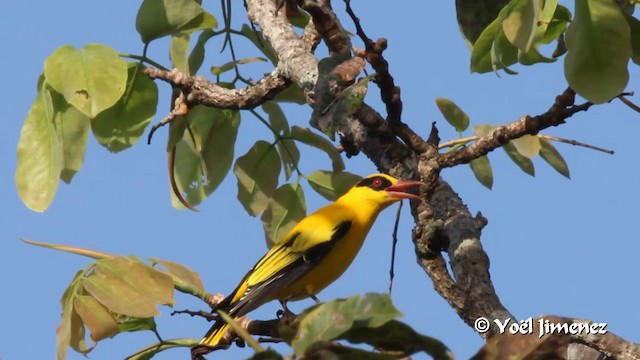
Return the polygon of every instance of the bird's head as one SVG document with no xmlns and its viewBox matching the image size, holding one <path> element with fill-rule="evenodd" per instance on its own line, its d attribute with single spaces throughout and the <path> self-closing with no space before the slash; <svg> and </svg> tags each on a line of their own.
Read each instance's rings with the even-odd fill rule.
<svg viewBox="0 0 640 360">
<path fill-rule="evenodd" d="M 400 180 L 385 174 L 373 174 L 364 178 L 348 191 L 341 199 L 354 203 L 358 206 L 363 206 L 369 204 L 380 210 L 395 202 L 405 199 L 417 200 L 421 199 L 416 195 L 405 191 L 425 184 L 419 181 L 405 180 Z"/>
</svg>

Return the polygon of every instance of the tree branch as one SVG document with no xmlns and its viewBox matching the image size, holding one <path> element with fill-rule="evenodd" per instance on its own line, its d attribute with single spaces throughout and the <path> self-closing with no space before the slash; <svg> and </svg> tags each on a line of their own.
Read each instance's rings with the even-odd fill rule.
<svg viewBox="0 0 640 360">
<path fill-rule="evenodd" d="M 291 29 L 291 25 L 282 11 L 277 11 L 275 2 L 271 0 L 247 0 L 246 3 L 248 18 L 262 29 L 264 37 L 271 45 L 278 56 L 279 61 L 278 66 L 278 74 L 294 82 L 302 89 L 310 101 L 311 99 L 309 96 L 312 92 L 318 77 L 317 66 L 317 59 L 309 50 L 305 42 L 299 38 L 295 32 Z"/>
<path fill-rule="evenodd" d="M 533 117 L 526 115 L 519 120 L 506 125 L 498 126 L 474 143 L 467 147 L 452 152 L 440 154 L 437 159 L 439 166 L 443 168 L 465 163 L 484 155 L 504 145 L 510 141 L 528 134 L 534 135 L 542 130 L 552 126 L 557 126 L 564 123 L 566 119 L 578 112 L 587 110 L 593 105 L 589 102 L 579 105 L 574 105 L 575 97 L 575 92 L 568 87 L 561 95 L 557 96 L 555 102 L 548 111 L 543 114 Z"/>
<path fill-rule="evenodd" d="M 143 72 L 153 79 L 159 79 L 169 83 L 173 86 L 181 89 L 185 95 L 187 104 L 198 104 L 225 109 L 249 109 L 254 108 L 271 99 L 280 92 L 288 87 L 291 83 L 287 78 L 276 74 L 271 74 L 264 77 L 252 86 L 240 89 L 228 89 L 217 85 L 205 78 L 200 76 L 192 76 L 184 74 L 175 69 L 169 71 L 152 68 L 148 68 Z"/>
<path fill-rule="evenodd" d="M 387 39 L 381 38 L 374 42 L 365 33 L 360 23 L 359 19 L 353 11 L 350 5 L 350 0 L 345 0 L 347 12 L 351 18 L 356 28 L 356 32 L 365 45 L 365 55 L 367 60 L 376 72 L 375 81 L 380 91 L 381 98 L 386 107 L 387 113 L 387 121 L 392 131 L 396 134 L 413 150 L 418 153 L 427 151 L 428 144 L 401 120 L 402 108 L 401 92 L 399 87 L 395 85 L 394 79 L 389 70 L 389 65 L 383 55 L 384 50 L 387 48 Z"/>
</svg>

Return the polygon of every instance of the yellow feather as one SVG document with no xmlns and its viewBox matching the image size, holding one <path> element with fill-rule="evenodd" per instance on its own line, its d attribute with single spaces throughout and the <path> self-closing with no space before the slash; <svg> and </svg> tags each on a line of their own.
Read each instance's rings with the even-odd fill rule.
<svg viewBox="0 0 640 360">
<path fill-rule="evenodd" d="M 404 182 L 404 186 L 398 187 L 400 183 L 396 178 L 383 174 L 374 174 L 365 178 L 333 203 L 320 209 L 303 219 L 268 251 L 245 276 L 233 293 L 219 304 L 218 309 L 225 310 L 231 317 L 239 317 L 271 300 L 291 301 L 303 299 L 316 294 L 338 278 L 349 266 L 360 249 L 368 232 L 380 211 L 403 198 L 416 198 L 401 192 L 406 188 L 421 184 L 417 182 Z M 228 329 L 228 325 L 219 319 L 201 341 L 200 345 L 213 346 L 219 345 L 220 341 Z M 396 186 L 399 190 L 391 191 Z"/>
</svg>

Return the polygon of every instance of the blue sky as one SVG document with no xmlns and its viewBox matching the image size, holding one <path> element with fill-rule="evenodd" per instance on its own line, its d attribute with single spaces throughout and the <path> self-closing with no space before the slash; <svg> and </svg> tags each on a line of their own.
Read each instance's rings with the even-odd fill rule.
<svg viewBox="0 0 640 360">
<path fill-rule="evenodd" d="M 37 6 L 22 2 L 4 1 L 0 8 L 5 17 L 0 26 L 5 38 L 0 64 L 5 76 L 2 105 L 5 128 L 0 133 L 2 160 L 0 166 L 0 267 L 5 291 L 0 309 L 2 340 L 0 360 L 53 358 L 55 350 L 55 330 L 60 318 L 59 298 L 76 271 L 90 263 L 84 258 L 25 245 L 19 238 L 87 247 L 111 253 L 161 258 L 183 263 L 199 272 L 210 292 L 229 292 L 265 250 L 261 221 L 246 214 L 236 199 L 236 181 L 232 173 L 201 207 L 198 214 L 171 208 L 165 161 L 166 131 L 160 130 L 150 146 L 140 143 L 115 157 L 90 138 L 85 163 L 70 185 L 61 184 L 52 206 L 43 214 L 31 212 L 20 201 L 15 186 L 16 148 L 22 124 L 36 93 L 36 81 L 46 57 L 64 43 L 79 47 L 94 42 L 106 44 L 122 52 L 141 53 L 142 46 L 134 26 L 139 1 L 92 2 L 73 0 L 63 2 L 39 2 Z M 569 163 L 572 181 L 563 178 L 540 159 L 535 159 L 536 178 L 523 174 L 500 149 L 490 155 L 496 180 L 492 192 L 479 185 L 466 165 L 442 172 L 474 213 L 480 211 L 490 222 L 483 232 L 482 242 L 491 260 L 491 277 L 504 305 L 520 319 L 547 313 L 609 323 L 608 329 L 629 340 L 639 342 L 636 277 L 640 269 L 637 255 L 640 250 L 635 228 L 640 200 L 636 136 L 640 131 L 640 116 L 616 100 L 575 116 L 562 126 L 544 132 L 616 150 L 615 156 L 562 144 L 555 145 Z M 458 137 L 438 113 L 434 100 L 437 95 L 454 100 L 470 115 L 472 124 L 510 122 L 525 114 L 543 113 L 566 87 L 561 62 L 531 67 L 516 66 L 517 76 L 469 73 L 469 51 L 459 35 L 453 2 L 417 2 L 411 6 L 365 6 L 365 2 L 354 3 L 369 37 L 388 37 L 389 45 L 386 55 L 397 84 L 402 87 L 404 121 L 426 137 L 431 121 L 437 121 L 443 140 Z M 406 210 L 401 223 L 393 297 L 405 320 L 419 331 L 443 340 L 460 359 L 468 358 L 480 348 L 483 340 L 465 325 L 437 294 L 423 271 L 417 265 L 410 240 L 411 218 Z M 324 300 L 361 293 L 386 291 L 391 235 L 395 211 L 391 209 L 381 215 L 357 259 L 345 275 L 318 296 Z M 120 359 L 155 340 L 150 333 L 124 334 L 100 343 L 90 355 L 90 359 Z M 198 319 L 169 317 L 170 309 L 163 309 L 158 328 L 163 337 L 201 337 L 210 325 Z M 255 140 L 270 136 L 256 120 L 244 114 L 235 154 L 244 154 Z M 305 148 L 302 168 L 306 173 L 330 167 L 330 162 L 320 153 Z M 306 126 L 311 111 L 308 107 L 286 107 L 289 123 Z M 363 155 L 346 161 L 348 171 L 365 175 L 376 171 Z M 151 57 L 168 66 L 166 41 L 152 44 Z M 162 118 L 169 107 L 167 85 L 160 84 L 161 98 L 155 122 Z M 228 61 L 212 46 L 202 69 Z M 310 211 L 327 203 L 307 186 L 305 190 Z M 204 308 L 203 304 L 179 293 L 176 308 Z M 271 318 L 278 307 L 274 303 L 256 311 L 253 318 Z M 251 354 L 249 349 L 233 349 L 216 358 L 237 358 Z M 157 357 L 161 359 L 186 358 L 188 350 L 175 350 Z M 383 111 L 373 85 L 367 101 Z M 205 1 L 205 6 L 220 19 L 218 5 Z M 634 77 L 627 88 L 638 92 L 640 84 Z M 310 305 L 309 301 L 291 305 L 294 310 Z M 631 78 L 639 75 L 635 65 L 631 65 Z M 69 351 L 69 359 L 81 359 L 81 355 Z M 342 2 L 334 2 L 338 12 L 344 10 Z M 243 7 L 234 8 L 238 19 Z"/>
</svg>

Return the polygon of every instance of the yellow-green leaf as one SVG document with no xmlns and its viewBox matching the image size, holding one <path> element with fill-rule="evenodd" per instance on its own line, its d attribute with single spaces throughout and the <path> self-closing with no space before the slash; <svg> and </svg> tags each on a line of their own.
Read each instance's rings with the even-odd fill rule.
<svg viewBox="0 0 640 360">
<path fill-rule="evenodd" d="M 575 0 L 576 9 L 574 18 L 566 33 L 566 45 L 568 50 L 564 64 L 565 76 L 569 84 L 577 93 L 593 103 L 597 104 L 606 102 L 618 95 L 624 90 L 628 82 L 629 76 L 627 66 L 632 53 L 630 31 L 629 26 L 617 4 L 611 0 Z"/>
<path fill-rule="evenodd" d="M 435 100 L 438 108 L 445 118 L 449 124 L 453 126 L 458 132 L 463 132 L 468 128 L 469 124 L 469 116 L 456 104 L 452 101 L 448 99 L 437 97 Z"/>
<path fill-rule="evenodd" d="M 504 150 L 512 161 L 523 171 L 531 176 L 535 176 L 535 171 L 533 163 L 530 159 L 520 154 L 514 145 L 510 142 L 502 146 Z"/>
<path fill-rule="evenodd" d="M 181 347 L 191 348 L 199 343 L 200 339 L 186 338 L 181 338 L 177 339 L 164 339 L 164 341 L 152 344 L 146 347 L 127 357 L 125 360 L 149 360 L 158 353 L 168 349 L 176 348 Z"/>
<path fill-rule="evenodd" d="M 510 142 L 515 146 L 515 147 L 520 154 L 532 160 L 536 155 L 537 156 L 540 150 L 541 145 L 538 137 L 530 135 L 525 135 Z"/>
<path fill-rule="evenodd" d="M 533 44 L 538 26 L 539 16 L 542 10 L 543 0 L 518 0 L 512 10 L 502 23 L 502 27 L 505 35 L 509 42 L 524 52 L 528 52 Z"/>
<path fill-rule="evenodd" d="M 197 30 L 214 28 L 217 27 L 217 21 L 212 15 L 204 11 L 198 2 L 191 0 L 144 0 L 138 12 L 136 20 L 136 28 L 141 37 L 143 42 L 147 43 L 155 39 L 181 32 L 192 32 Z"/>
<path fill-rule="evenodd" d="M 55 112 L 54 123 L 57 131 L 62 141 L 63 151 L 63 159 L 64 163 L 60 174 L 60 178 L 67 183 L 70 183 L 74 175 L 79 171 L 83 164 L 87 144 L 90 125 L 90 119 L 74 107 L 67 103 L 65 99 L 59 94 L 54 91 L 50 91 Z"/>
<path fill-rule="evenodd" d="M 133 317 L 144 318 L 159 315 L 156 305 L 170 305 L 174 304 L 173 295 L 173 282 L 170 276 L 149 266 L 134 258 L 117 256 L 98 261 L 91 275 L 81 280 L 85 290 L 112 312 Z"/>
<path fill-rule="evenodd" d="M 474 126 L 472 130 L 477 136 L 481 137 L 487 135 L 494 127 L 494 126 L 487 124 L 479 124 L 475 126 Z"/>
<path fill-rule="evenodd" d="M 323 341 L 335 339 L 346 332 L 355 328 L 375 328 L 402 315 L 395 307 L 387 294 L 368 293 L 362 296 L 357 295 L 344 299 L 336 299 L 319 305 L 300 315 L 296 321 L 299 325 L 297 333 L 291 344 L 297 356 L 302 354 L 309 345 L 318 341 Z"/>
<path fill-rule="evenodd" d="M 260 57 L 251 57 L 249 58 L 239 59 L 239 60 L 228 62 L 220 66 L 212 66 L 210 70 L 212 74 L 218 76 L 232 69 L 238 65 L 244 64 L 248 64 L 254 62 L 266 62 L 267 59 Z"/>
<path fill-rule="evenodd" d="M 182 138 L 178 141 L 175 154 L 175 167 L 174 171 L 176 182 L 184 198 L 192 205 L 198 205 L 216 189 L 228 173 L 233 162 L 235 147 L 235 143 L 240 122 L 240 112 L 233 110 L 224 110 L 201 106 L 196 106 L 187 115 L 186 122 L 176 125 L 171 131 L 181 128 Z M 172 206 L 182 209 L 183 207 L 172 192 Z M 190 131 L 184 131 L 187 121 L 190 125 Z"/>
<path fill-rule="evenodd" d="M 545 139 L 539 139 L 541 147 L 539 153 L 541 158 L 543 159 L 550 165 L 558 172 L 564 176 L 570 179 L 570 172 L 568 166 L 566 162 L 561 155 L 553 145 L 552 143 Z"/>
<path fill-rule="evenodd" d="M 140 139 L 155 113 L 158 100 L 158 92 L 157 85 L 143 73 L 144 67 L 136 63 L 129 63 L 127 90 L 114 106 L 102 112 L 91 121 L 92 132 L 99 143 L 111 152 L 115 153 L 126 149 L 132 146 Z"/>
<path fill-rule="evenodd" d="M 278 65 L 278 58 L 273 48 L 268 41 L 264 38 L 261 31 L 255 30 L 246 24 L 244 24 L 241 29 L 241 35 L 245 36 L 249 40 L 253 43 L 253 45 L 257 48 L 271 61 L 273 65 Z"/>
<path fill-rule="evenodd" d="M 337 172 L 322 170 L 317 170 L 307 177 L 310 186 L 319 194 L 328 200 L 334 201 L 345 193 L 359 181 L 363 178 L 361 176 L 344 171 Z"/>
<path fill-rule="evenodd" d="M 640 21 L 634 17 L 625 13 L 625 19 L 626 19 L 630 29 L 631 44 L 632 50 L 632 60 L 635 64 L 640 65 Z"/>
<path fill-rule="evenodd" d="M 491 165 L 489 160 L 487 156 L 482 156 L 475 159 L 470 162 L 469 165 L 474 175 L 479 182 L 484 186 L 491 190 L 493 183 L 493 174 Z"/>
<path fill-rule="evenodd" d="M 54 112 L 50 93 L 46 88 L 46 83 L 37 96 L 29 112 L 22 128 L 17 150 L 18 162 L 15 177 L 18 194 L 25 205 L 31 210 L 41 212 L 47 209 L 53 199 L 57 189 L 59 179 L 64 162 L 62 141 L 55 128 L 53 120 Z"/>
<path fill-rule="evenodd" d="M 114 256 L 97 262 L 97 264 L 94 270 L 94 274 L 104 275 L 110 278 L 118 279 L 130 285 L 139 291 L 144 293 L 145 297 L 160 305 L 174 305 L 173 290 L 173 281 L 169 275 L 143 262 L 139 259 L 133 256 Z"/>
<path fill-rule="evenodd" d="M 160 315 L 154 302 L 142 296 L 141 289 L 136 289 L 119 279 L 109 278 L 103 275 L 93 275 L 83 280 L 83 285 L 86 291 L 112 312 L 129 316 L 145 318 Z"/>
<path fill-rule="evenodd" d="M 166 267 L 170 273 L 186 283 L 200 290 L 204 291 L 204 287 L 201 279 L 199 275 L 194 271 L 188 267 L 184 265 L 175 262 L 159 259 L 153 258 L 149 260 L 155 264 L 160 264 Z"/>
<path fill-rule="evenodd" d="M 121 98 L 125 91 L 127 80 L 127 63 L 119 57 L 117 52 L 112 48 L 99 44 L 89 44 L 80 50 L 68 45 L 58 48 L 45 62 L 45 77 L 48 83 L 70 103 L 88 117 L 93 118 L 106 109 L 110 108 Z"/>
<path fill-rule="evenodd" d="M 300 158 L 300 153 L 298 148 L 294 141 L 288 138 L 290 131 L 288 122 L 284 113 L 276 102 L 272 101 L 268 101 L 262 105 L 262 109 L 266 112 L 269 117 L 269 123 L 274 133 L 274 137 L 277 142 L 276 146 L 281 158 L 286 180 L 288 180 L 298 165 Z"/>
<path fill-rule="evenodd" d="M 306 207 L 303 189 L 299 184 L 284 184 L 276 190 L 267 207 L 263 213 L 261 218 L 265 234 L 266 241 L 269 248 L 278 240 L 292 229 L 306 214 Z"/>
<path fill-rule="evenodd" d="M 236 174 L 238 187 L 238 199 L 248 213 L 253 216 L 256 216 L 266 208 L 269 200 L 277 188 L 278 178 L 281 168 L 280 158 L 274 146 L 265 141 L 257 141 L 246 154 L 237 159 L 234 168 L 234 173 Z"/>
<path fill-rule="evenodd" d="M 184 73 L 190 73 L 188 57 L 189 57 L 189 51 L 190 39 L 191 35 L 188 33 L 179 33 L 171 36 L 170 40 L 169 53 L 171 61 L 173 67 Z"/>
<path fill-rule="evenodd" d="M 332 162 L 332 167 L 333 171 L 338 172 L 343 171 L 345 167 L 340 153 L 336 147 L 326 138 L 318 134 L 313 132 L 309 129 L 300 127 L 294 125 L 291 129 L 291 137 L 296 140 L 308 145 L 324 151 L 330 158 Z"/>
<path fill-rule="evenodd" d="M 112 337 L 118 333 L 118 327 L 116 321 L 106 308 L 93 297 L 84 295 L 79 295 L 74 298 L 74 308 L 80 316 L 84 324 L 90 331 L 90 336 L 92 341 L 96 342 L 107 338 Z"/>
</svg>

